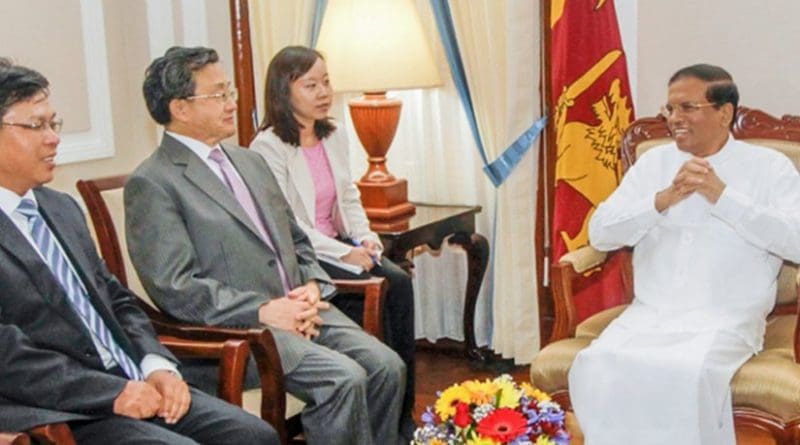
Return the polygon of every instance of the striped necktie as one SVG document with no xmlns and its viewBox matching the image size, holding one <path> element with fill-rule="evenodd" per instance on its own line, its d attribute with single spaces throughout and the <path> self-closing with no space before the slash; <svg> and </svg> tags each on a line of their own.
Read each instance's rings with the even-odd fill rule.
<svg viewBox="0 0 800 445">
<path fill-rule="evenodd" d="M 16 211 L 27 218 L 32 237 L 41 254 L 52 272 L 65 291 L 73 308 L 98 340 L 109 352 L 128 377 L 134 380 L 143 380 L 143 376 L 139 368 L 121 348 L 113 338 L 112 334 L 100 315 L 92 305 L 85 290 L 78 277 L 70 267 L 66 257 L 56 241 L 54 235 L 40 214 L 35 202 L 30 199 L 23 199 L 17 208 Z"/>
</svg>

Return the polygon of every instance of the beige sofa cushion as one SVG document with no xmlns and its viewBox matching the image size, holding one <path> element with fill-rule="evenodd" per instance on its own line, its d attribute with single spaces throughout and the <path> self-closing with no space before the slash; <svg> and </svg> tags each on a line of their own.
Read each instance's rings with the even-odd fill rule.
<svg viewBox="0 0 800 445">
<path fill-rule="evenodd" d="M 735 375 L 731 385 L 732 389 L 733 405 L 737 407 L 750 407 L 778 416 L 785 422 L 795 419 L 800 418 L 800 365 L 794 362 L 792 354 L 785 349 L 771 349 L 762 352 L 745 363 Z"/>
<path fill-rule="evenodd" d="M 578 337 L 589 337 L 594 338 L 598 337 L 603 330 L 629 306 L 625 304 L 603 310 L 589 317 L 577 325 L 575 336 Z"/>
<path fill-rule="evenodd" d="M 530 378 L 533 385 L 549 394 L 559 390 L 564 390 L 568 388 L 567 376 L 570 368 L 578 352 L 588 346 L 595 338 L 585 337 L 576 337 L 557 341 L 543 348 L 534 359 L 531 365 L 530 372 Z"/>
</svg>

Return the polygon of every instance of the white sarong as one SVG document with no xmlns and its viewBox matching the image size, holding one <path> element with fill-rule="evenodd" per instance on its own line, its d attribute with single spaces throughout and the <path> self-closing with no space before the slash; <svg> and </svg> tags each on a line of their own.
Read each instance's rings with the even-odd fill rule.
<svg viewBox="0 0 800 445">
<path fill-rule="evenodd" d="M 578 354 L 569 374 L 569 389 L 573 408 L 588 445 L 618 445 L 623 443 L 701 445 L 734 445 L 735 441 L 731 403 L 730 382 L 735 372 L 755 352 L 741 337 L 720 331 L 704 331 L 687 333 L 661 332 L 654 326 L 647 328 L 625 326 L 625 317 L 620 317 L 605 330 L 602 336 Z"/>
</svg>

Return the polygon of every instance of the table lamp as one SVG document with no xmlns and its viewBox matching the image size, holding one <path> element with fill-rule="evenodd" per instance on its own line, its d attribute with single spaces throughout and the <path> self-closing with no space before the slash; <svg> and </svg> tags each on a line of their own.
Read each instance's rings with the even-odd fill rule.
<svg viewBox="0 0 800 445">
<path fill-rule="evenodd" d="M 415 208 L 407 199 L 407 181 L 391 175 L 386 166 L 386 156 L 397 129 L 402 103 L 399 99 L 386 97 L 387 90 L 424 88 L 441 85 L 441 80 L 413 0 L 329 0 L 324 14 L 316 47 L 325 57 L 331 82 L 336 92 L 361 91 L 365 95 L 348 103 L 355 130 L 368 155 L 369 166 L 367 172 L 357 182 L 363 205 L 374 230 L 390 227 L 391 221 L 414 214 Z"/>
</svg>

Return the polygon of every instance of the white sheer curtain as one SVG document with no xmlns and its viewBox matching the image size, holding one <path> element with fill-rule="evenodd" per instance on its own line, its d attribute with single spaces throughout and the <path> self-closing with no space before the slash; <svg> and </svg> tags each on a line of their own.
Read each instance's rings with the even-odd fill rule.
<svg viewBox="0 0 800 445">
<path fill-rule="evenodd" d="M 473 0 L 450 2 L 451 11 L 483 144 L 489 161 L 493 160 L 539 117 L 539 10 L 535 2 L 527 0 Z M 513 358 L 518 363 L 529 363 L 539 348 L 539 323 L 537 297 L 537 277 L 534 250 L 534 236 L 537 174 L 537 150 L 531 149 L 507 181 L 498 188 L 496 196 L 497 215 L 493 248 L 493 325 L 492 348 L 504 357 Z"/>
<path fill-rule="evenodd" d="M 285 46 L 294 45 L 309 45 L 314 12 L 316 5 L 316 0 L 250 0 L 249 5 L 256 99 L 259 119 L 263 119 L 263 91 L 266 72 L 269 62 L 276 53 Z"/>
</svg>

